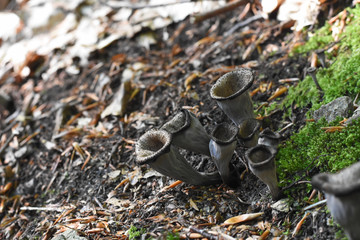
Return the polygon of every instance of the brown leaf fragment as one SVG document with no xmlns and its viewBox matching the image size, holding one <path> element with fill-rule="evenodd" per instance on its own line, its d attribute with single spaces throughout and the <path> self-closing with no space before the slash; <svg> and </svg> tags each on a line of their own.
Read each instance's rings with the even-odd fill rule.
<svg viewBox="0 0 360 240">
<path fill-rule="evenodd" d="M 243 222 L 252 220 L 264 214 L 264 212 L 260 212 L 258 213 L 244 214 L 227 219 L 221 226 L 226 226 L 235 224 Z"/>
<path fill-rule="evenodd" d="M 298 234 L 300 230 L 302 225 L 306 219 L 310 214 L 310 212 L 306 212 L 303 217 L 296 226 L 296 227 L 293 232 L 292 237 L 294 237 Z"/>
<path fill-rule="evenodd" d="M 160 222 L 165 219 L 165 214 L 161 214 L 151 217 L 147 218 L 147 220 L 150 220 L 157 223 Z"/>
<path fill-rule="evenodd" d="M 267 101 L 270 101 L 280 96 L 286 92 L 287 92 L 287 87 L 281 87 L 277 89 L 273 95 L 269 97 Z"/>
<path fill-rule="evenodd" d="M 195 209 L 197 211 L 199 211 L 199 209 L 194 201 L 190 198 L 189 202 L 191 207 Z"/>
<path fill-rule="evenodd" d="M 331 126 L 329 127 L 321 127 L 322 130 L 325 130 L 325 133 L 339 132 L 341 131 L 346 127 L 342 126 Z"/>
<path fill-rule="evenodd" d="M 124 114 L 129 100 L 131 96 L 133 90 L 130 81 L 124 81 L 126 82 L 122 82 L 120 87 L 118 91 L 114 96 L 112 103 L 108 106 L 105 109 L 101 114 L 101 118 L 105 118 L 105 117 L 110 115 L 121 116 Z"/>
<path fill-rule="evenodd" d="M 182 183 L 184 183 L 182 181 L 178 180 L 173 183 L 163 188 L 160 192 L 163 192 L 173 188 Z"/>
</svg>

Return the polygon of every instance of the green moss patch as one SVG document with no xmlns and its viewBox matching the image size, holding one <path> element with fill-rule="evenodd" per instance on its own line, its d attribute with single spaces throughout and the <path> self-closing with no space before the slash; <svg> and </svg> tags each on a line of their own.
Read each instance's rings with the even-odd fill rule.
<svg viewBox="0 0 360 240">
<path fill-rule="evenodd" d="M 286 185 L 291 182 L 295 181 L 306 175 L 309 170 L 316 168 L 322 172 L 335 172 L 348 166 L 357 161 L 360 157 L 360 121 L 356 121 L 353 125 L 348 126 L 339 132 L 327 132 L 320 128 L 324 127 L 337 125 L 336 122 L 329 124 L 323 119 L 318 122 L 309 123 L 302 129 L 298 133 L 293 135 L 290 139 L 281 146 L 277 155 L 278 174 L 282 186 Z"/>
<path fill-rule="evenodd" d="M 360 159 L 360 121 L 355 122 L 354 124 L 345 128 L 340 132 L 327 133 L 321 128 L 330 126 L 339 125 L 338 121 L 330 124 L 323 120 L 316 122 L 308 122 L 299 132 L 292 135 L 290 139 L 281 146 L 277 155 L 277 159 L 278 173 L 281 185 L 284 186 L 306 176 L 308 180 L 316 171 L 325 172 L 335 172 L 348 166 Z M 354 99 L 356 95 L 360 92 L 360 5 L 355 8 L 348 10 L 348 19 L 344 31 L 340 36 L 341 41 L 337 44 L 340 48 L 326 53 L 327 57 L 328 67 L 318 69 L 316 76 L 320 85 L 324 91 L 322 99 L 311 77 L 309 75 L 296 86 L 290 88 L 287 95 L 281 103 L 276 106 L 290 113 L 293 106 L 300 108 L 311 106 L 311 112 L 323 105 L 341 96 L 349 96 Z M 338 27 L 339 23 L 334 23 L 333 26 L 327 24 L 313 35 L 305 44 L 294 51 L 299 54 L 308 54 L 313 50 L 326 48 L 334 42 L 332 35 L 331 29 Z M 308 174 L 310 170 L 315 170 L 312 174 Z"/>
<path fill-rule="evenodd" d="M 359 79 L 360 75 L 360 6 L 353 9 L 348 9 L 348 22 L 343 33 L 338 37 L 341 39 L 338 45 L 340 49 L 326 52 L 326 56 L 329 67 L 324 69 L 319 69 L 317 73 L 317 79 L 324 92 L 323 100 L 320 104 L 320 96 L 312 79 L 308 76 L 296 86 L 290 88 L 287 96 L 282 103 L 281 107 L 289 108 L 294 103 L 300 108 L 311 105 L 313 109 L 317 109 L 323 104 L 325 104 L 341 96 L 347 95 L 354 98 L 360 91 L 360 83 Z M 306 44 L 294 50 L 294 53 L 307 54 L 313 50 L 327 48 L 334 42 L 331 29 L 339 28 L 339 23 L 335 23 L 331 26 L 327 24 L 319 30 L 308 40 Z"/>
</svg>

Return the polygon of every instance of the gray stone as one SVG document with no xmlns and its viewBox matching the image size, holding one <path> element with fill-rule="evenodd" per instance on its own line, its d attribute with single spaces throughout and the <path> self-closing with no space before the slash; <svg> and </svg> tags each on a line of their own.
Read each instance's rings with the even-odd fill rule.
<svg viewBox="0 0 360 240">
<path fill-rule="evenodd" d="M 345 123 L 346 126 L 351 125 L 353 121 L 360 118 L 360 107 L 358 107 L 354 112 L 353 114 Z"/>
<path fill-rule="evenodd" d="M 77 231 L 70 229 L 69 229 L 64 232 L 58 235 L 57 235 L 50 240 L 65 240 L 63 239 L 70 240 L 86 240 L 86 238 L 84 237 L 80 237 L 77 232 Z"/>
<path fill-rule="evenodd" d="M 351 114 L 354 108 L 351 98 L 347 96 L 343 96 L 338 98 L 327 104 L 322 106 L 317 110 L 313 113 L 313 118 L 317 121 L 322 118 L 324 117 L 328 123 L 329 122 L 336 120 L 336 117 L 341 116 L 339 117 L 345 118 L 351 116 Z"/>
</svg>

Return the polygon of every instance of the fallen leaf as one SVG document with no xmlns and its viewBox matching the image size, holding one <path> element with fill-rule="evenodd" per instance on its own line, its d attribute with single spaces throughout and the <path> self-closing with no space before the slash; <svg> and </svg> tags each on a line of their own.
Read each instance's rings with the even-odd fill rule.
<svg viewBox="0 0 360 240">
<path fill-rule="evenodd" d="M 190 198 L 189 203 L 190 201 L 190 206 L 196 210 L 199 211 L 199 209 L 194 201 Z"/>
<path fill-rule="evenodd" d="M 264 214 L 264 212 L 260 212 L 258 213 L 244 214 L 227 219 L 222 225 L 222 226 L 226 226 L 235 224 L 243 222 L 252 220 Z"/>
</svg>

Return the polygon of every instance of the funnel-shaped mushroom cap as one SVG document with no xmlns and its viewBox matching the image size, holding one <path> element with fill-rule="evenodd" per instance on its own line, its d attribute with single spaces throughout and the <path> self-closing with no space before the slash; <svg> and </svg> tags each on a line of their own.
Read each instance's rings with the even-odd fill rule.
<svg viewBox="0 0 360 240">
<path fill-rule="evenodd" d="M 248 147 L 254 147 L 258 142 L 259 131 L 260 127 L 260 123 L 258 120 L 251 118 L 252 119 L 247 119 L 243 121 L 244 122 L 240 125 L 239 132 L 239 138 L 243 141 L 245 146 Z"/>
<path fill-rule="evenodd" d="M 268 146 L 264 145 L 258 145 L 249 149 L 245 152 L 245 156 L 248 162 L 250 170 L 262 181 L 267 185 L 269 189 L 274 200 L 278 199 L 280 192 L 277 179 L 276 172 L 275 160 L 274 159 L 275 155 L 273 151 Z"/>
<path fill-rule="evenodd" d="M 195 185 L 207 185 L 216 184 L 221 182 L 221 177 L 217 172 L 209 174 L 197 172 L 183 157 L 179 152 L 178 149 L 172 146 L 172 138 L 171 134 L 164 130 L 150 130 L 140 137 L 136 144 L 136 162 L 139 164 L 148 164 L 157 171 L 167 176 Z"/>
<path fill-rule="evenodd" d="M 231 120 L 238 126 L 246 119 L 254 117 L 252 102 L 248 90 L 251 87 L 254 80 L 253 74 L 250 69 L 240 68 L 240 69 L 230 72 L 226 74 L 219 78 L 215 84 L 211 87 L 210 94 L 211 98 L 215 99 L 220 107 Z"/>
<path fill-rule="evenodd" d="M 236 136 L 238 133 L 238 129 L 236 126 L 230 125 L 226 123 L 223 123 L 216 126 L 213 131 L 211 135 L 212 139 L 210 140 L 209 147 L 211 156 L 213 161 L 217 167 L 223 180 L 223 182 L 231 187 L 235 187 L 239 185 L 240 177 L 236 169 L 230 162 L 232 158 L 234 151 L 236 147 Z"/>
<path fill-rule="evenodd" d="M 281 136 L 280 134 L 272 131 L 268 128 L 266 128 L 259 134 L 258 143 L 259 144 L 266 145 L 273 148 L 276 152 L 277 151 L 277 147 L 280 142 Z"/>
<path fill-rule="evenodd" d="M 194 114 L 184 109 L 180 110 L 173 118 L 162 126 L 161 129 L 167 131 L 173 135 L 173 144 L 181 148 L 194 152 L 204 154 L 210 156 L 208 145 L 209 145 L 210 138 L 206 131 L 199 121 L 194 115 Z"/>
<path fill-rule="evenodd" d="M 360 235 L 360 206 L 359 202 L 360 196 L 360 161 L 348 167 L 335 174 L 323 173 L 316 175 L 312 178 L 312 185 L 318 189 L 325 192 L 328 207 L 333 217 L 344 229 L 349 239 L 352 240 L 359 239 Z"/>
</svg>

